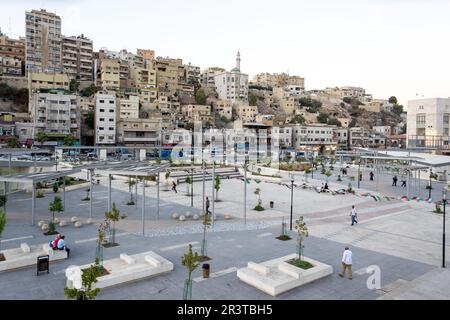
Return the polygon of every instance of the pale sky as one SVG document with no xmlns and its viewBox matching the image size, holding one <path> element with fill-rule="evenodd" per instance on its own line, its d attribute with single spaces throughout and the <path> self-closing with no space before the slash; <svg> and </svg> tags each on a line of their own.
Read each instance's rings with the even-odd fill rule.
<svg viewBox="0 0 450 320">
<path fill-rule="evenodd" d="M 13 37 L 25 36 L 25 10 L 45 8 L 62 16 L 62 33 L 69 36 L 83 34 L 93 39 L 96 51 L 102 47 L 118 51 L 123 48 L 135 53 L 136 48 L 154 49 L 157 56 L 171 56 L 201 67 L 218 66 L 230 69 L 234 67 L 236 50 L 241 52 L 241 70 L 252 76 L 261 72 L 287 72 L 305 77 L 306 90 L 320 89 L 330 86 L 362 86 L 376 98 L 386 98 L 395 94 L 406 107 L 407 100 L 417 97 L 450 97 L 450 1 L 443 0 L 215 0 L 42 0 L 0 0 L 0 26 L 3 32 Z"/>
</svg>

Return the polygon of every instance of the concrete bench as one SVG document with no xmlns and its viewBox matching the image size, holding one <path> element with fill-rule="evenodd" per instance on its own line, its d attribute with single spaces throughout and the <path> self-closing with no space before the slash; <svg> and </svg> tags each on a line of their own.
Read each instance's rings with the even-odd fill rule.
<svg viewBox="0 0 450 320">
<path fill-rule="evenodd" d="M 248 262 L 248 268 L 264 275 L 266 275 L 269 273 L 270 269 L 269 267 L 256 263 L 252 262 Z"/>
<path fill-rule="evenodd" d="M 151 265 L 155 267 L 159 267 L 161 266 L 161 262 L 157 259 L 152 256 L 148 255 L 145 256 L 145 261 Z"/>
<path fill-rule="evenodd" d="M 132 258 L 126 254 L 122 253 L 121 255 L 120 253 L 120 259 L 126 263 L 127 264 L 134 264 L 136 262 L 135 259 Z"/>
<path fill-rule="evenodd" d="M 21 243 L 20 247 L 21 247 L 23 253 L 30 253 L 31 250 L 28 244 L 26 243 Z"/>
</svg>

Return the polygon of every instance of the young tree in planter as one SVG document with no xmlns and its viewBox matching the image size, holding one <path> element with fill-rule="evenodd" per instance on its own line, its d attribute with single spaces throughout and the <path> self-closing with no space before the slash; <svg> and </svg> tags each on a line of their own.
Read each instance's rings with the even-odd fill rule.
<svg viewBox="0 0 450 320">
<path fill-rule="evenodd" d="M 325 176 L 328 178 L 326 180 L 328 184 L 329 178 L 331 175 L 332 177 L 332 172 L 329 170 L 325 172 Z"/>
<path fill-rule="evenodd" d="M 260 198 L 261 194 L 261 190 L 260 188 L 256 188 L 254 192 L 258 197 L 258 202 L 257 206 L 255 206 L 254 210 L 259 211 L 263 211 L 264 209 L 264 207 L 262 205 L 261 196 Z"/>
<path fill-rule="evenodd" d="M 69 287 L 64 288 L 64 293 L 69 299 L 84 300 L 94 300 L 100 291 L 100 288 L 92 289 L 93 284 L 97 283 L 97 277 L 101 274 L 100 267 L 97 259 L 95 264 L 91 265 L 90 267 L 86 269 L 81 271 L 82 272 L 81 277 L 81 283 L 74 283 L 74 288 L 67 288 Z"/>
<path fill-rule="evenodd" d="M 183 300 L 191 300 L 192 296 L 192 281 L 191 277 L 192 273 L 199 265 L 198 260 L 198 256 L 197 252 L 193 253 L 191 244 L 189 244 L 189 246 L 188 253 L 183 256 L 182 259 L 182 265 L 185 266 L 188 272 L 188 277 L 185 281 L 184 283 L 183 296 Z"/>
<path fill-rule="evenodd" d="M 192 180 L 190 176 L 187 176 L 185 180 L 186 186 L 186 195 L 189 196 L 190 196 L 190 184 L 192 184 Z"/>
<path fill-rule="evenodd" d="M 304 171 L 305 177 L 305 182 L 308 182 L 308 174 L 309 174 L 313 171 L 309 168 L 308 168 Z"/>
<path fill-rule="evenodd" d="M 216 175 L 215 178 L 215 183 L 214 187 L 216 191 L 216 195 L 215 200 L 216 202 L 219 201 L 218 194 L 219 191 L 221 186 L 221 180 L 220 176 Z"/>
<path fill-rule="evenodd" d="M 298 258 L 301 262 L 303 258 L 304 238 L 308 237 L 308 229 L 304 220 L 303 216 L 300 216 L 298 220 L 296 220 L 296 223 L 295 228 L 297 231 L 297 252 Z"/>
<path fill-rule="evenodd" d="M 211 225 L 211 221 L 209 218 L 209 214 L 206 213 L 204 216 L 204 219 L 202 223 L 203 225 L 203 237 L 201 249 L 201 255 L 202 259 L 207 260 L 208 260 L 207 253 L 207 241 L 206 237 L 207 229 Z"/>
<path fill-rule="evenodd" d="M 5 195 L 0 195 L 0 207 L 3 207 L 4 208 L 7 201 L 7 196 Z"/>
<path fill-rule="evenodd" d="M 110 229 L 110 223 L 108 219 L 105 219 L 100 225 L 98 231 L 97 244 L 95 260 L 96 262 L 97 260 L 102 267 L 103 261 L 103 246 L 105 239 L 106 235 L 106 231 Z"/>
<path fill-rule="evenodd" d="M 112 222 L 112 228 L 110 228 L 110 243 L 111 245 L 115 245 L 115 223 L 119 221 L 121 219 L 120 212 L 115 203 L 113 203 L 111 211 L 107 212 L 105 212 L 105 216 L 109 223 L 110 227 Z"/>
<path fill-rule="evenodd" d="M 0 261 L 4 260 L 2 259 L 1 259 L 3 256 L 1 253 L 1 242 L 2 234 L 4 230 L 6 223 L 6 213 L 1 209 L 0 208 Z"/>
<path fill-rule="evenodd" d="M 64 211 L 64 207 L 63 207 L 61 198 L 59 196 L 55 196 L 53 201 L 49 203 L 49 211 L 52 212 L 52 217 L 53 215 L 52 222 L 54 222 L 55 218 L 55 212 L 59 212 L 57 213 Z"/>
</svg>

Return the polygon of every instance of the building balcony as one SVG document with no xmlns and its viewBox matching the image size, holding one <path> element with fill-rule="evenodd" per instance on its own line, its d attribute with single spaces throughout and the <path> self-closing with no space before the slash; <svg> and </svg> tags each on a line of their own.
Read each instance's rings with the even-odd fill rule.
<svg viewBox="0 0 450 320">
<path fill-rule="evenodd" d="M 123 142 L 130 142 L 128 143 L 135 142 L 144 142 L 151 143 L 151 142 L 155 143 L 159 141 L 159 137 L 155 138 L 147 137 L 123 137 Z"/>
</svg>

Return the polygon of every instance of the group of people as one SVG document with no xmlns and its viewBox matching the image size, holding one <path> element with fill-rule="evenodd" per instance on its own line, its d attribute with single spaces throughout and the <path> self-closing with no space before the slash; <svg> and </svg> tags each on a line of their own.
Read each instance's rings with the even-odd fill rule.
<svg viewBox="0 0 450 320">
<path fill-rule="evenodd" d="M 70 251 L 70 250 L 66 245 L 65 240 L 65 236 L 60 234 L 57 234 L 54 240 L 52 240 L 49 244 L 50 247 L 54 250 L 65 250 L 67 253 L 67 257 L 69 257 Z"/>
<path fill-rule="evenodd" d="M 392 186 L 397 186 L 397 183 L 398 179 L 396 175 L 394 175 L 393 180 Z M 406 183 L 407 181 L 406 180 L 402 178 L 401 183 L 402 181 L 402 183 L 401 187 L 405 187 L 407 186 Z"/>
<path fill-rule="evenodd" d="M 327 182 L 325 182 L 325 185 L 323 182 L 321 187 L 319 191 L 320 192 L 326 192 L 324 191 L 329 190 L 329 188 Z"/>
</svg>

